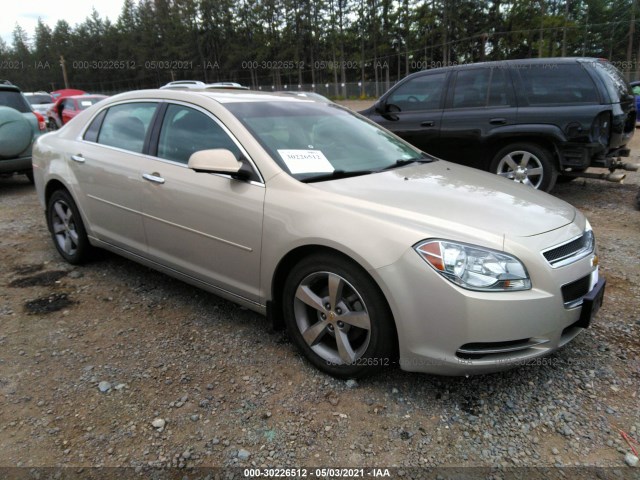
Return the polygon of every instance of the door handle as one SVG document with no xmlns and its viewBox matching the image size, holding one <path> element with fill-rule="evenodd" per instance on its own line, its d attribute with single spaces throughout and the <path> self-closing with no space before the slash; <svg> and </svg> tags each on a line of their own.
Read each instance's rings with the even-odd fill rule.
<svg viewBox="0 0 640 480">
<path fill-rule="evenodd" d="M 503 125 L 507 124 L 507 122 L 506 118 L 492 118 L 494 119 L 490 119 L 489 123 L 492 125 Z"/>
<path fill-rule="evenodd" d="M 433 127 L 434 125 L 434 121 L 424 121 L 423 123 L 422 121 L 420 125 L 424 127 Z"/>
<path fill-rule="evenodd" d="M 165 183 L 165 179 L 161 177 L 158 173 L 154 172 L 155 173 L 151 174 L 146 173 L 142 174 L 143 179 L 156 183 L 160 184 L 164 184 Z"/>
<path fill-rule="evenodd" d="M 85 160 L 82 154 L 75 154 L 77 155 L 72 155 L 71 158 L 74 161 L 78 163 L 85 163 Z"/>
</svg>

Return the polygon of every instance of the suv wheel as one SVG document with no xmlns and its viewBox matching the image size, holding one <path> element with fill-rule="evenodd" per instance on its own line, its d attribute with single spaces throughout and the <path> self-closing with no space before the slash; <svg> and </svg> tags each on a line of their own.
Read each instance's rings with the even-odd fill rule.
<svg viewBox="0 0 640 480">
<path fill-rule="evenodd" d="M 503 177 L 532 187 L 544 191 L 550 191 L 556 183 L 558 172 L 553 162 L 551 154 L 545 149 L 534 144 L 523 143 L 509 145 L 498 152 L 491 163 L 490 171 Z"/>
</svg>

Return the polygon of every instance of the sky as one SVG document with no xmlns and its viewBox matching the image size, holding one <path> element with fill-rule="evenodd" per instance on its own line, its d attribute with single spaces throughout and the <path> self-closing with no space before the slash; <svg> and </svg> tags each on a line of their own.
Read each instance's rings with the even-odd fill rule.
<svg viewBox="0 0 640 480">
<path fill-rule="evenodd" d="M 39 18 L 52 29 L 59 19 L 64 19 L 73 27 L 77 24 L 83 22 L 91 13 L 94 6 L 102 19 L 108 18 L 115 22 L 120 14 L 124 0 L 96 0 L 85 2 L 75 0 L 3 0 L 2 5 L 2 15 L 0 15 L 0 35 L 7 45 L 12 45 L 12 34 L 17 22 L 28 33 L 29 39 L 33 40 L 36 25 Z"/>
</svg>

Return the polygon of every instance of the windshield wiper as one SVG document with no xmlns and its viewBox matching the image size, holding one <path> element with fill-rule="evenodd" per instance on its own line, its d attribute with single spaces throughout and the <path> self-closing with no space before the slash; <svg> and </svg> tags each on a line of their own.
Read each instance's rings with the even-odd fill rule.
<svg viewBox="0 0 640 480">
<path fill-rule="evenodd" d="M 329 173 L 313 176 L 299 180 L 304 183 L 310 183 L 323 181 L 351 177 L 365 175 L 370 174 L 375 172 L 371 170 L 357 170 L 351 171 L 339 170 L 335 170 Z"/>
<path fill-rule="evenodd" d="M 383 168 L 382 170 L 387 170 L 396 168 L 400 167 L 414 163 L 432 163 L 435 159 L 426 156 L 421 158 L 403 159 L 396 160 L 395 163 Z"/>
</svg>

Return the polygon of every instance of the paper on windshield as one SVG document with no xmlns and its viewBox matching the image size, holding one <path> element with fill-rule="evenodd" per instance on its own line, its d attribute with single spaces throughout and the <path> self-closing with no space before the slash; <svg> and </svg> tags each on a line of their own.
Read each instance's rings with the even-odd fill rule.
<svg viewBox="0 0 640 480">
<path fill-rule="evenodd" d="M 81 105 L 85 107 L 88 107 L 92 105 L 92 102 L 90 101 L 81 101 Z"/>
<path fill-rule="evenodd" d="M 280 149 L 278 152 L 292 174 L 310 173 L 314 172 L 329 173 L 334 171 L 335 169 L 321 151 L 317 150 L 287 149 Z"/>
</svg>

